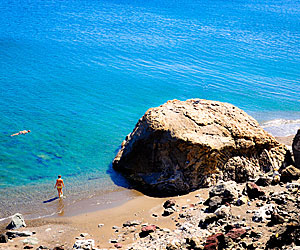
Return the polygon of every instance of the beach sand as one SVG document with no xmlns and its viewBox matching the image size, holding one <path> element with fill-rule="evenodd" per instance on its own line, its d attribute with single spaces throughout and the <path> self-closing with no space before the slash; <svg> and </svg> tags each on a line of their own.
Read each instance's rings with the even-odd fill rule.
<svg viewBox="0 0 300 250">
<path fill-rule="evenodd" d="M 108 209 L 82 214 L 70 217 L 53 218 L 33 220 L 27 221 L 27 227 L 19 230 L 22 231 L 33 231 L 37 233 L 31 237 L 37 238 L 39 242 L 36 248 L 41 245 L 51 248 L 58 246 L 64 245 L 65 249 L 71 248 L 76 240 L 76 236 L 80 239 L 94 239 L 96 248 L 113 248 L 114 244 L 109 242 L 112 239 L 116 239 L 117 234 L 112 227 L 122 227 L 123 223 L 127 221 L 137 220 L 143 223 L 154 224 L 164 228 L 174 229 L 176 223 L 172 220 L 170 216 L 166 217 L 162 217 L 163 207 L 163 203 L 169 198 L 154 198 L 140 194 L 139 196 L 119 206 Z M 208 189 L 202 189 L 182 196 L 171 197 L 181 206 L 192 204 L 198 202 L 199 198 L 195 196 L 199 193 L 204 200 L 208 197 Z M 21 249 L 25 246 L 22 242 L 26 237 L 14 238 L 13 241 L 5 244 L 0 244 L 0 249 Z M 120 243 L 124 245 L 131 243 L 133 239 L 129 237 Z M 84 237 L 80 237 L 81 232 L 89 234 Z M 101 228 L 98 227 L 99 224 L 104 224 Z M 152 216 L 152 214 L 157 214 L 157 217 Z"/>
<path fill-rule="evenodd" d="M 22 231 L 30 231 L 37 232 L 32 237 L 38 238 L 38 244 L 34 246 L 34 249 L 41 245 L 53 248 L 56 246 L 64 246 L 64 249 L 71 249 L 76 239 L 94 239 L 96 248 L 114 248 L 114 244 L 109 242 L 112 239 L 116 239 L 118 227 L 122 227 L 123 223 L 127 221 L 137 220 L 143 223 L 158 225 L 162 228 L 174 229 L 176 223 L 171 216 L 165 217 L 162 216 L 163 208 L 163 203 L 169 198 L 155 198 L 144 195 L 136 191 L 133 191 L 135 198 L 119 206 L 97 211 L 85 213 L 73 216 L 64 216 L 55 218 L 39 219 L 26 221 L 27 227 L 19 230 Z M 199 202 L 199 195 L 204 201 L 208 196 L 208 189 L 204 188 L 190 193 L 186 195 L 173 197 L 171 198 L 177 201 L 175 202 L 180 206 L 193 204 Z M 0 244 L 0 250 L 23 249 L 24 245 L 22 241 L 26 237 L 14 238 L 10 243 Z M 293 136 L 288 137 L 277 137 L 277 140 L 291 147 Z M 134 241 L 132 235 L 120 241 L 122 245 L 126 245 Z M 77 209 L 84 209 L 84 204 L 81 204 Z M 0 231 L 3 232 L 6 225 L 2 225 Z M 84 237 L 80 237 L 80 233 L 89 234 Z M 102 227 L 98 227 L 99 224 L 104 224 Z M 157 217 L 153 216 L 155 213 Z"/>
</svg>

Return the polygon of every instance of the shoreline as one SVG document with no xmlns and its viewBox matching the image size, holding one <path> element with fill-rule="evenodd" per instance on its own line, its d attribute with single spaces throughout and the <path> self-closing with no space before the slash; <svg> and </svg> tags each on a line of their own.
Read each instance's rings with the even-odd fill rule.
<svg viewBox="0 0 300 250">
<path fill-rule="evenodd" d="M 186 205 L 197 203 L 199 200 L 198 196 L 200 192 L 203 200 L 208 197 L 208 189 L 204 188 L 182 196 L 158 198 L 150 197 L 137 192 L 139 195 L 126 202 L 121 205 L 92 212 L 85 212 L 81 214 L 72 216 L 45 218 L 26 221 L 28 227 L 19 229 L 19 231 L 35 231 L 34 237 L 38 238 L 39 242 L 37 246 L 42 245 L 53 248 L 62 245 L 67 249 L 71 249 L 77 238 L 82 239 L 94 239 L 96 248 L 111 248 L 114 244 L 109 241 L 116 238 L 116 228 L 121 228 L 124 222 L 129 221 L 138 220 L 142 223 L 157 224 L 159 220 L 160 227 L 168 228 L 171 230 L 175 229 L 175 222 L 168 217 L 162 217 L 163 208 L 162 204 L 170 198 L 174 199 L 177 204 Z M 26 237 L 19 237 L 4 245 L 0 243 L 0 249 L 8 249 L 12 248 L 16 249 L 23 248 L 23 244 L 21 241 Z M 128 238 L 121 243 L 125 245 L 133 242 L 133 238 Z M 0 232 L 4 231 L 4 225 L 1 226 Z M 80 234 L 89 234 L 84 237 L 80 237 Z M 104 224 L 99 229 L 98 224 Z M 157 214 L 157 217 L 152 216 L 152 214 Z"/>
<path fill-rule="evenodd" d="M 176 222 L 168 217 L 161 216 L 163 209 L 162 204 L 170 198 L 175 200 L 177 204 L 190 206 L 189 205 L 199 202 L 199 195 L 204 201 L 208 196 L 208 188 L 200 189 L 185 195 L 172 197 L 156 198 L 147 196 L 135 190 L 129 190 L 124 188 L 123 190 L 132 194 L 131 198 L 124 200 L 117 200 L 109 204 L 105 207 L 100 208 L 96 206 L 91 209 L 87 209 L 87 205 L 92 203 L 94 199 L 87 199 L 81 202 L 74 204 L 75 206 L 62 214 L 45 218 L 26 220 L 27 226 L 20 231 L 32 231 L 36 232 L 35 237 L 39 239 L 38 245 L 44 245 L 52 248 L 63 245 L 67 249 L 71 249 L 77 239 L 94 239 L 96 248 L 110 248 L 115 245 L 109 241 L 116 237 L 116 233 L 123 223 L 127 221 L 138 220 L 142 223 L 157 224 L 159 220 L 159 226 L 167 228 L 171 230 L 175 229 Z M 18 249 L 17 247 L 23 248 L 23 243 L 20 241 L 26 238 L 15 238 L 12 242 L 4 244 L 0 244 L 0 249 Z M 275 137 L 278 141 L 290 147 L 294 136 L 286 137 Z M 133 242 L 134 238 L 125 238 L 122 244 L 127 245 Z M 0 223 L 0 232 L 4 232 L 7 224 L 2 221 Z M 121 190 L 119 194 L 113 191 L 109 195 L 113 194 L 123 198 Z M 80 234 L 88 234 L 84 237 L 80 237 Z M 98 224 L 104 224 L 99 228 Z M 154 214 L 159 216 L 152 216 Z"/>
</svg>

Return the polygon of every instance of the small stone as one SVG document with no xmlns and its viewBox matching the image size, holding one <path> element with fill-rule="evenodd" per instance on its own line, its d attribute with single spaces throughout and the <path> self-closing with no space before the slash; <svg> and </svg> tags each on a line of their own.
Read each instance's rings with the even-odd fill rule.
<svg viewBox="0 0 300 250">
<path fill-rule="evenodd" d="M 168 216 L 174 213 L 174 209 L 170 208 L 166 208 L 163 213 L 162 216 Z"/>
<path fill-rule="evenodd" d="M 33 237 L 32 238 L 28 238 L 23 240 L 22 243 L 24 244 L 33 245 L 37 245 L 38 243 L 38 239 Z"/>
<path fill-rule="evenodd" d="M 154 217 L 158 217 L 158 215 L 154 213 L 151 215 Z"/>
<path fill-rule="evenodd" d="M 9 238 L 24 237 L 28 237 L 33 235 L 33 233 L 29 231 L 7 231 L 6 234 L 8 237 Z"/>
<path fill-rule="evenodd" d="M 80 237 L 84 237 L 88 236 L 88 233 L 82 233 L 81 232 Z"/>
<path fill-rule="evenodd" d="M 98 228 L 100 228 L 104 226 L 104 224 L 98 224 Z"/>
<path fill-rule="evenodd" d="M 176 201 L 174 199 L 170 199 L 166 201 L 165 201 L 163 205 L 163 206 L 165 209 L 170 208 L 171 208 L 176 205 Z"/>
<path fill-rule="evenodd" d="M 112 243 L 118 243 L 118 240 L 116 239 L 110 239 L 109 242 Z"/>
<path fill-rule="evenodd" d="M 239 241 L 240 239 L 241 238 L 245 236 L 246 234 L 246 230 L 241 228 L 234 228 L 232 229 L 225 235 L 235 241 Z"/>
<path fill-rule="evenodd" d="M 246 189 L 247 194 L 250 199 L 254 199 L 259 197 L 263 195 L 265 195 L 265 194 L 256 184 L 252 182 L 248 182 L 246 185 L 245 189 Z"/>
<path fill-rule="evenodd" d="M 26 227 L 26 224 L 24 218 L 22 214 L 16 213 L 18 214 L 16 214 L 12 216 L 12 220 L 8 226 L 7 225 L 6 229 L 17 229 L 22 227 Z"/>
<path fill-rule="evenodd" d="M 8 241 L 8 239 L 7 235 L 3 234 L 0 234 L 0 243 L 7 243 Z"/>
<path fill-rule="evenodd" d="M 118 248 L 122 248 L 122 244 L 121 243 L 117 243 L 113 245 L 115 246 L 113 247 Z"/>
<path fill-rule="evenodd" d="M 46 249 L 44 250 L 49 250 L 49 248 L 45 246 L 42 245 L 38 247 L 37 250 Z"/>
<path fill-rule="evenodd" d="M 94 240 L 90 239 L 86 239 L 88 240 L 78 240 L 74 243 L 73 248 L 74 249 L 90 249 L 94 248 L 94 244 L 95 244 Z"/>
<path fill-rule="evenodd" d="M 136 220 L 132 220 L 134 221 L 128 221 L 124 223 L 123 222 L 123 227 L 128 227 L 133 226 L 140 225 L 141 222 Z"/>
<path fill-rule="evenodd" d="M 57 246 L 52 249 L 54 250 L 64 250 L 66 249 L 62 246 Z"/>
</svg>

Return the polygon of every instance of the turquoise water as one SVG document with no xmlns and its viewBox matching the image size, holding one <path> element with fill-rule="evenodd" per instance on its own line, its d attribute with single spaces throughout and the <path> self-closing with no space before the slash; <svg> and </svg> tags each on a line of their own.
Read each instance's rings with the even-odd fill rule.
<svg viewBox="0 0 300 250">
<path fill-rule="evenodd" d="M 42 202 L 56 194 L 53 188 L 57 174 L 62 174 L 68 187 L 67 192 L 70 201 L 74 202 L 95 193 L 99 194 L 127 185 L 120 176 L 111 170 L 110 165 L 121 142 L 148 108 L 160 105 L 170 99 L 202 98 L 229 102 L 245 110 L 265 125 L 266 129 L 275 135 L 294 134 L 300 123 L 300 1 L 252 1 L 196 0 L 150 1 L 143 0 L 62 1 L 55 0 L 19 1 L 0 0 L 0 195 L 1 199 L 0 218 L 11 214 L 16 211 L 36 211 L 44 207 L 44 215 L 53 211 Z M 10 138 L 10 134 L 29 128 L 33 133 Z"/>
</svg>

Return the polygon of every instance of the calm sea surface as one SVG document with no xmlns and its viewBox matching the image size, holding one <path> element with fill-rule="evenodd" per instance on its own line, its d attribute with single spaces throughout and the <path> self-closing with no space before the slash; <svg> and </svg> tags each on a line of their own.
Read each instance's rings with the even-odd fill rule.
<svg viewBox="0 0 300 250">
<path fill-rule="evenodd" d="M 229 102 L 245 110 L 263 124 L 267 130 L 275 135 L 293 135 L 300 126 L 300 2 L 296 0 L 172 0 L 168 1 L 146 0 L 104 0 L 100 1 L 16 0 L 0 0 L 0 219 L 19 211 L 25 213 L 29 218 L 56 213 L 63 207 L 96 195 L 104 197 L 97 202 L 99 206 L 113 201 L 109 194 L 127 184 L 120 176 L 112 171 L 110 165 L 121 142 L 148 108 L 160 105 L 170 99 L 202 98 Z M 57 204 L 58 200 L 51 200 L 56 194 L 54 183 L 58 174 L 62 174 L 67 186 L 65 204 Z M 33 133 L 14 137 L 9 135 L 23 129 L 30 129 Z"/>
</svg>

